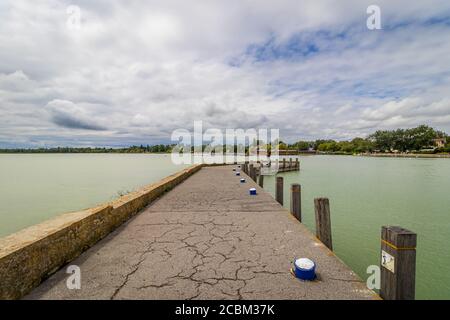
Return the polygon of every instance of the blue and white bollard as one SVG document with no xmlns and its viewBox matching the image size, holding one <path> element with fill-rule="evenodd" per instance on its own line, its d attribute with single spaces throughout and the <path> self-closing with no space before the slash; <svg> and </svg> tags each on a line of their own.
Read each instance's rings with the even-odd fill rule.
<svg viewBox="0 0 450 320">
<path fill-rule="evenodd" d="M 299 258 L 301 259 L 296 259 L 294 262 L 294 267 L 293 271 L 296 277 L 301 280 L 310 281 L 314 280 L 316 277 L 315 268 L 316 270 L 316 264 L 311 260 L 307 258 Z"/>
<path fill-rule="evenodd" d="M 236 176 L 240 176 L 240 172 L 236 172 Z"/>
<path fill-rule="evenodd" d="M 246 181 L 243 177 L 240 181 L 241 183 L 245 183 Z"/>
<path fill-rule="evenodd" d="M 257 195 L 256 189 L 255 188 L 251 188 L 250 190 L 249 188 L 249 194 L 252 195 Z"/>
</svg>

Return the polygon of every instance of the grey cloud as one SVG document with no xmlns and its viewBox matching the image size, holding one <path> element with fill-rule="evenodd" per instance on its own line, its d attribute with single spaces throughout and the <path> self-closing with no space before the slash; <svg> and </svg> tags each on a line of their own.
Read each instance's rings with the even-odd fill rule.
<svg viewBox="0 0 450 320">
<path fill-rule="evenodd" d="M 80 129 L 89 130 L 100 131 L 107 130 L 107 129 L 101 126 L 91 123 L 89 123 L 85 121 L 72 116 L 73 115 L 61 114 L 56 114 L 52 116 L 52 121 L 59 126 L 72 129 Z"/>
<path fill-rule="evenodd" d="M 101 125 L 90 118 L 89 114 L 81 107 L 77 105 L 70 101 L 62 100 L 54 100 L 47 104 L 46 108 L 50 116 L 51 121 L 55 124 L 61 127 L 72 129 L 88 130 L 99 131 L 104 131 L 108 129 Z"/>
</svg>

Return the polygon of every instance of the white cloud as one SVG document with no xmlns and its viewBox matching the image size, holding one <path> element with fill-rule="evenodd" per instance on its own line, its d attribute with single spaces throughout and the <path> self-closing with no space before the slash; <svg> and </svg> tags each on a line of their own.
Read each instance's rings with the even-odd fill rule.
<svg viewBox="0 0 450 320">
<path fill-rule="evenodd" d="M 378 128 L 388 128 L 426 123 L 450 132 L 449 100 L 450 70 L 450 4 L 443 0 L 420 2 L 382 0 L 376 3 L 381 7 L 384 31 L 368 31 L 365 26 L 366 10 L 371 1 L 290 1 L 130 1 L 38 1 L 13 0 L 0 3 L 0 145 L 127 145 L 133 143 L 167 142 L 174 128 L 191 128 L 194 120 L 203 120 L 209 127 L 280 127 L 284 140 L 326 137 L 341 139 L 366 134 Z M 80 30 L 71 30 L 66 26 L 67 16 L 66 8 L 70 5 L 79 5 L 82 15 Z"/>
</svg>

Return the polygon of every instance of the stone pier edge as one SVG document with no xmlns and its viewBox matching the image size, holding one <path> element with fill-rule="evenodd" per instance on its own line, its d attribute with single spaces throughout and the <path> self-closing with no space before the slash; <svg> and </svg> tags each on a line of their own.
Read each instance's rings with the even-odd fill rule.
<svg viewBox="0 0 450 320">
<path fill-rule="evenodd" d="M 205 165 L 197 164 L 184 169 L 157 182 L 146 186 L 106 204 L 77 212 L 66 213 L 8 236 L 0 239 L 0 299 L 19 299 L 28 293 L 60 268 L 76 258 L 144 208 L 157 198 L 173 188 L 201 169 Z"/>
</svg>

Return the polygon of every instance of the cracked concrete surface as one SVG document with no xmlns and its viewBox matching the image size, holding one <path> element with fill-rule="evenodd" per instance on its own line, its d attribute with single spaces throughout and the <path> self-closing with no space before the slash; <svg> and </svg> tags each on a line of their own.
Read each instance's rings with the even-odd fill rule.
<svg viewBox="0 0 450 320">
<path fill-rule="evenodd" d="M 81 267 L 81 290 L 69 290 L 66 286 L 66 266 L 57 272 L 24 298 L 27 299 L 339 299 L 372 299 L 376 297 L 354 273 L 323 245 L 315 239 L 310 232 L 284 209 L 268 194 L 247 177 L 247 183 L 241 184 L 230 166 L 204 168 L 155 202 L 69 264 Z M 309 257 L 318 264 L 319 281 L 303 282 L 294 278 L 289 271 L 294 257 Z M 250 187 L 257 188 L 258 196 L 247 195 Z"/>
</svg>

